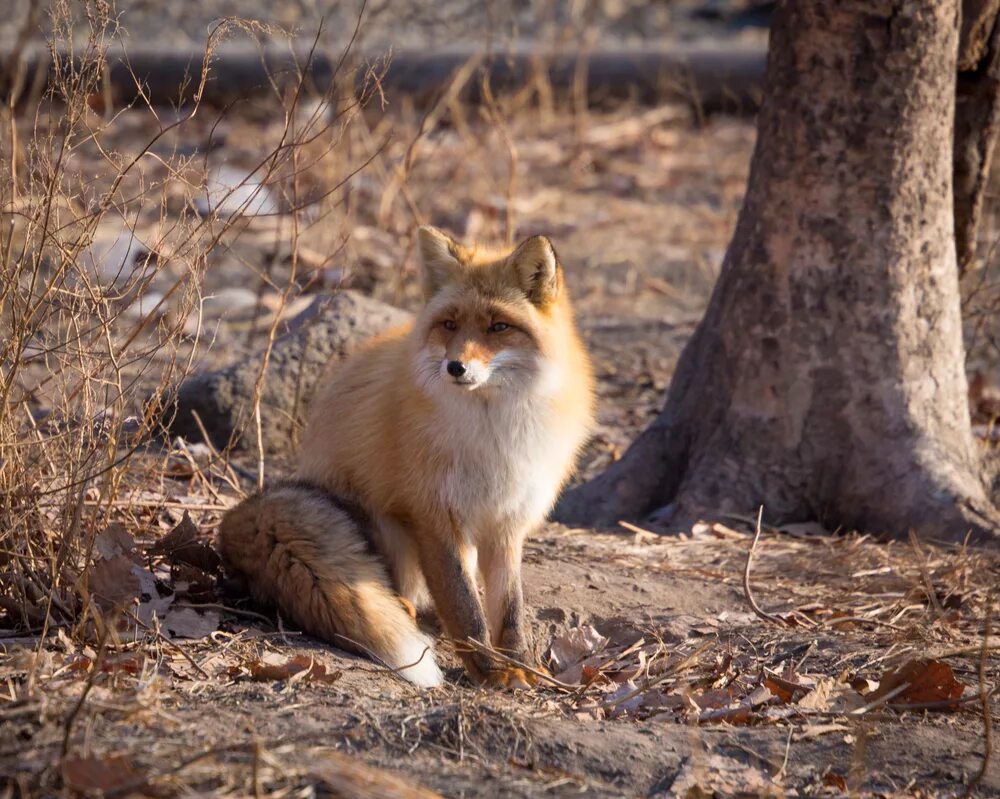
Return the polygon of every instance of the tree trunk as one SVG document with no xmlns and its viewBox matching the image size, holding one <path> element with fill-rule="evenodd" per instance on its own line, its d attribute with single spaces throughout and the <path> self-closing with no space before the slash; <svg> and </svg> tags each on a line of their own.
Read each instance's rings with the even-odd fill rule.
<svg viewBox="0 0 1000 799">
<path fill-rule="evenodd" d="M 1000 0 L 962 0 L 962 22 L 959 42 L 954 151 L 954 209 L 956 246 L 960 273 L 964 273 L 974 260 L 976 253 L 976 236 L 989 174 L 993 148 L 1000 122 L 1000 4 Z"/>
<path fill-rule="evenodd" d="M 670 502 L 682 517 L 752 513 L 761 503 L 770 522 L 817 520 L 827 525 L 900 536 L 912 529 L 941 539 L 992 538 L 1000 517 L 987 496 L 968 414 L 952 204 L 952 138 L 958 34 L 958 0 L 857 0 L 835 3 L 803 0 L 778 4 L 773 19 L 763 104 L 744 206 L 706 314 L 681 356 L 663 411 L 620 461 L 595 480 L 568 493 L 556 513 L 564 521 L 608 522 L 643 515 Z"/>
</svg>

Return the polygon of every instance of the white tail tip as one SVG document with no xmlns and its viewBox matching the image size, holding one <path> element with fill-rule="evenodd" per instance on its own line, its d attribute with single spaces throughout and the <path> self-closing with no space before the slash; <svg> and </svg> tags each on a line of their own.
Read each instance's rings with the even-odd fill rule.
<svg viewBox="0 0 1000 799">
<path fill-rule="evenodd" d="M 443 675 L 435 660 L 431 641 L 423 635 L 413 638 L 409 638 L 403 641 L 397 654 L 397 663 L 393 664 L 400 675 L 417 686 L 428 688 L 436 687 L 442 684 L 444 680 Z"/>
</svg>

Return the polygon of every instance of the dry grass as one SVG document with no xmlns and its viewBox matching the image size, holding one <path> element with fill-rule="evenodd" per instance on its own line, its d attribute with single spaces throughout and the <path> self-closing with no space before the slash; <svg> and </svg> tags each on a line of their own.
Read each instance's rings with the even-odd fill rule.
<svg viewBox="0 0 1000 799">
<path fill-rule="evenodd" d="M 265 342 L 271 342 L 298 289 L 300 224 L 319 207 L 330 213 L 343 199 L 336 193 L 361 164 L 345 162 L 342 142 L 378 83 L 355 98 L 355 76 L 344 66 L 344 80 L 352 91 L 306 100 L 303 80 L 279 91 L 268 105 L 275 121 L 266 140 L 256 142 L 253 163 L 217 168 L 203 152 L 228 116 L 200 105 L 200 88 L 189 106 L 115 108 L 105 82 L 107 49 L 118 41 L 118 28 L 107 3 L 91 2 L 79 8 L 61 1 L 51 5 L 53 80 L 42 96 L 30 97 L 31 85 L 16 61 L 0 152 L 0 251 L 3 255 L 0 302 L 0 601 L 7 627 L 45 633 L 53 624 L 82 631 L 92 619 L 93 601 L 87 577 L 96 535 L 114 520 L 136 521 L 135 486 L 155 492 L 165 456 L 155 447 L 166 399 L 213 338 L 205 326 L 206 280 L 216 254 L 241 240 L 247 214 L 266 220 L 291 250 L 285 270 L 256 274 L 260 296 L 265 285 L 275 296 L 260 325 Z M 226 19 L 211 32 L 200 81 L 215 46 L 231 35 L 258 37 L 261 26 Z M 231 469 L 218 457 L 206 468 L 217 469 L 235 486 Z M 89 32 L 82 45 L 70 33 L 80 29 L 82 12 Z M 215 504 L 220 495 L 199 475 Z M 206 142 L 201 149 L 186 146 L 192 139 Z"/>
</svg>

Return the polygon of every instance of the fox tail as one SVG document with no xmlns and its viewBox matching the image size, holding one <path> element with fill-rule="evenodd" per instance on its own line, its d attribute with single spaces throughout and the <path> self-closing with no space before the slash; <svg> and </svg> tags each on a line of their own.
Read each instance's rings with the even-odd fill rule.
<svg viewBox="0 0 1000 799">
<path fill-rule="evenodd" d="M 344 649 L 378 659 L 406 679 L 424 688 L 440 685 L 444 678 L 434 658 L 431 641 L 419 628 L 390 583 L 384 565 L 371 546 L 365 532 L 365 522 L 344 503 L 319 487 L 290 482 L 277 484 L 247 498 L 223 517 L 219 534 L 219 547 L 226 567 L 245 578 L 255 602 L 275 607 L 304 631 Z"/>
</svg>

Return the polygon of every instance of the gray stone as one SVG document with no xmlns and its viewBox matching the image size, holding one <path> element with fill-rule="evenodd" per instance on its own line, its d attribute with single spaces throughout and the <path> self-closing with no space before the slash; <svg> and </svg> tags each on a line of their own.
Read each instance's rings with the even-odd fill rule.
<svg viewBox="0 0 1000 799">
<path fill-rule="evenodd" d="M 308 405 L 319 379 L 331 361 L 341 359 L 371 337 L 412 319 L 408 312 L 351 291 L 345 291 L 320 297 L 290 322 L 288 333 L 275 341 L 262 385 L 261 406 L 262 442 L 266 453 L 288 452 L 292 449 L 303 424 Z M 265 353 L 256 352 L 225 368 L 193 374 L 180 385 L 166 425 L 171 435 L 195 441 L 203 439 L 194 415 L 199 417 L 213 444 L 220 448 L 231 445 L 239 449 L 256 450 L 256 431 L 253 418 L 253 394 Z"/>
</svg>

